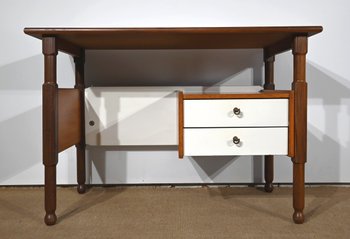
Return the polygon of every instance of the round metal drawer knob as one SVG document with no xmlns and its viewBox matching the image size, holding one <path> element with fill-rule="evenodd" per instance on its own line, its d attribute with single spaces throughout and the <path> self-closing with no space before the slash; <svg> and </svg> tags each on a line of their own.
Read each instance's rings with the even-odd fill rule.
<svg viewBox="0 0 350 239">
<path fill-rule="evenodd" d="M 240 144 L 240 139 L 236 136 L 234 136 L 233 139 L 233 143 L 237 145 Z"/>
<path fill-rule="evenodd" d="M 238 108 L 236 106 L 233 110 L 233 113 L 236 115 L 240 115 L 241 114 L 241 110 Z"/>
</svg>

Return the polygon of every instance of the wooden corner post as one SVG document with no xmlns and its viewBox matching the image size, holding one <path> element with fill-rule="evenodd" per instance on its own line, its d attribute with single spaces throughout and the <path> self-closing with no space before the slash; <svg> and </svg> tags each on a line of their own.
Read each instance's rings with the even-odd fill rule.
<svg viewBox="0 0 350 239">
<path fill-rule="evenodd" d="M 178 94 L 178 134 L 178 155 L 179 159 L 183 159 L 184 155 L 184 107 L 184 95 L 182 91 L 179 91 Z"/>
<path fill-rule="evenodd" d="M 58 160 L 58 90 L 56 69 L 57 49 L 55 37 L 45 37 L 42 41 L 43 45 L 44 63 L 44 83 L 42 88 L 43 102 L 43 109 L 42 113 L 43 121 L 43 163 L 45 167 L 45 209 L 46 213 L 44 221 L 48 225 L 54 225 L 57 219 L 55 212 L 56 208 L 56 167 Z"/>
<path fill-rule="evenodd" d="M 85 154 L 85 120 L 84 93 L 85 89 L 84 80 L 84 73 L 85 53 L 83 48 L 79 56 L 74 57 L 75 67 L 75 88 L 79 90 L 80 118 L 80 142 L 76 144 L 77 160 L 77 179 L 78 185 L 77 190 L 80 194 L 85 193 L 86 189 L 86 177 Z"/>
<path fill-rule="evenodd" d="M 274 77 L 274 65 L 275 57 L 273 56 L 268 56 L 264 51 L 265 72 L 265 78 L 264 89 L 267 90 L 275 90 Z M 264 187 L 266 192 L 271 192 L 273 191 L 273 187 L 274 169 L 274 159 L 272 155 L 265 155 L 264 160 L 264 169 L 265 187 Z"/>
<path fill-rule="evenodd" d="M 293 67 L 293 79 L 292 88 L 295 94 L 294 100 L 295 106 L 295 154 L 293 159 L 292 157 L 293 165 L 293 204 L 294 210 L 293 219 L 295 223 L 300 224 L 304 222 L 304 215 L 303 213 L 305 197 L 304 179 L 304 171 L 307 155 L 307 94 L 306 71 L 307 38 L 307 36 L 296 36 L 293 41 L 292 50 L 294 62 Z"/>
</svg>

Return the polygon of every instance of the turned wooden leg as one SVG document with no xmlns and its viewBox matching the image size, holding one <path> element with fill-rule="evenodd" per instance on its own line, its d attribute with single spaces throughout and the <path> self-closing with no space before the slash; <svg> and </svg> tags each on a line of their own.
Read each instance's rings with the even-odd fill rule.
<svg viewBox="0 0 350 239">
<path fill-rule="evenodd" d="M 77 178 L 78 184 L 77 189 L 78 193 L 82 194 L 86 192 L 86 186 L 85 181 L 86 183 L 85 160 L 85 145 L 81 144 L 77 145 L 76 144 L 77 156 Z"/>
<path fill-rule="evenodd" d="M 76 145 L 77 155 L 77 181 L 78 183 L 77 190 L 80 194 L 85 193 L 86 189 L 86 185 L 85 184 L 86 180 L 85 151 L 85 115 L 84 108 L 85 110 L 84 103 L 84 88 L 85 90 L 84 81 L 84 69 L 85 55 L 83 49 L 79 57 L 74 57 L 75 67 L 75 89 L 79 89 L 80 95 L 80 116 L 81 126 L 80 133 L 81 131 L 80 139 L 80 143 Z"/>
<path fill-rule="evenodd" d="M 264 52 L 265 72 L 265 80 L 264 89 L 267 90 L 275 90 L 274 77 L 274 66 L 275 56 L 269 56 L 268 58 Z M 265 190 L 267 192 L 272 192 L 273 190 L 273 184 L 272 184 L 274 176 L 274 157 L 271 155 L 266 155 L 264 158 L 264 164 Z"/>
<path fill-rule="evenodd" d="M 302 224 L 304 221 L 304 216 L 303 212 L 304 206 L 305 191 L 304 186 L 304 163 L 293 163 L 293 203 L 294 211 L 293 218 L 294 222 L 298 224 Z"/>
<path fill-rule="evenodd" d="M 52 225 L 56 223 L 57 218 L 55 214 L 56 206 L 56 167 L 58 160 L 58 88 L 56 78 L 56 55 L 57 57 L 56 40 L 54 37 L 45 37 L 43 40 L 43 49 L 45 68 L 44 67 L 45 75 L 45 81 L 42 88 L 43 100 L 43 163 L 45 166 L 45 207 L 46 213 L 44 221 L 48 225 Z"/>
<path fill-rule="evenodd" d="M 266 192 L 272 192 L 273 190 L 273 183 L 272 185 L 274 175 L 274 171 L 273 156 L 269 155 L 266 155 L 265 158 L 264 172 L 265 180 L 265 187 L 264 187 Z"/>
<path fill-rule="evenodd" d="M 45 166 L 45 206 L 46 214 L 44 219 L 46 224 L 49 225 L 53 225 L 57 222 L 57 217 L 55 213 L 56 207 L 56 165 L 54 166 Z"/>
<path fill-rule="evenodd" d="M 293 204 L 294 210 L 293 219 L 295 223 L 300 224 L 304 222 L 304 217 L 303 213 L 305 192 L 304 191 L 304 168 L 307 156 L 307 85 L 305 77 L 306 65 L 307 41 L 307 36 L 298 36 L 294 39 L 292 51 L 293 50 L 294 67 L 293 82 L 292 87 L 294 91 L 294 108 L 295 115 L 294 124 L 295 128 L 294 132 L 295 138 L 295 153 L 293 159 Z"/>
</svg>

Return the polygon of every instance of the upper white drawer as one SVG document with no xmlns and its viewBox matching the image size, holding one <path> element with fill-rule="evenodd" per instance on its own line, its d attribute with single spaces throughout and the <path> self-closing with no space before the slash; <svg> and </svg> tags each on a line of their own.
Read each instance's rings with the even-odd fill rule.
<svg viewBox="0 0 350 239">
<path fill-rule="evenodd" d="M 207 99 L 205 100 L 184 100 L 184 127 L 231 127 L 254 126 L 288 126 L 288 99 Z"/>
</svg>

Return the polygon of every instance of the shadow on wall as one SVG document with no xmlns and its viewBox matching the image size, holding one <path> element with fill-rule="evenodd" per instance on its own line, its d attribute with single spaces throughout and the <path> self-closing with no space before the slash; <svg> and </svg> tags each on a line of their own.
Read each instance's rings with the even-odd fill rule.
<svg viewBox="0 0 350 239">
<path fill-rule="evenodd" d="M 0 66 L 0 95 L 1 99 L 0 106 L 1 112 L 0 123 L 0 143 L 1 147 L 0 154 L 0 184 L 15 177 L 37 164 L 41 162 L 41 141 L 41 96 L 39 96 L 43 77 L 43 63 L 41 55 L 37 55 L 6 65 Z M 26 181 L 21 184 L 26 184 Z"/>
<path fill-rule="evenodd" d="M 6 65 L 0 66 L 0 107 L 1 111 L 0 124 L 0 143 L 1 147 L 0 154 L 0 183 L 13 184 L 12 182 L 20 184 L 33 184 L 42 183 L 45 179 L 38 180 L 39 177 L 27 178 L 25 172 L 30 169 L 35 165 L 42 164 L 42 109 L 41 105 L 42 101 L 41 90 L 44 79 L 44 66 L 43 55 L 39 54 Z M 66 85 L 68 75 L 73 73 L 66 68 L 71 62 L 61 60 L 68 57 L 64 54 L 59 54 L 58 65 L 58 81 Z"/>
<path fill-rule="evenodd" d="M 222 84 L 239 85 L 250 85 L 254 82 L 252 78 L 249 74 L 250 79 L 247 79 L 247 74 L 240 78 L 239 74 L 248 69 L 253 69 L 260 73 L 259 80 L 261 80 L 261 69 L 262 63 L 261 50 L 118 50 L 116 51 L 87 51 L 86 58 L 86 86 L 190 86 L 209 86 Z"/>
<path fill-rule="evenodd" d="M 234 51 L 212 50 L 184 51 L 135 51 L 99 52 L 94 51 L 87 54 L 87 85 L 105 86 L 114 85 L 203 85 L 207 86 L 224 84 L 235 85 L 261 84 L 262 74 L 262 59 L 260 51 Z M 349 139 L 349 120 L 350 80 L 339 76 L 309 61 L 307 65 L 307 70 L 309 86 L 309 112 L 313 112 L 309 116 L 307 181 L 322 182 L 340 182 L 341 167 L 350 167 L 345 159 L 350 154 Z M 20 100 L 13 102 L 1 102 L 16 109 L 20 105 L 31 105 L 19 113 L 0 122 L 1 161 L 0 180 L 4 181 L 17 175 L 41 161 L 41 124 L 41 108 Z M 40 90 L 43 80 L 43 62 L 42 55 L 38 55 L 0 67 L 0 90 L 7 93 L 20 94 L 27 91 Z M 120 179 L 122 183 L 127 179 L 126 168 L 127 153 L 111 149 L 89 147 L 87 159 L 93 162 L 102 181 L 106 183 L 106 154 L 111 154 L 123 163 L 119 165 L 125 173 Z M 276 79 L 278 88 L 290 89 L 290 80 L 281 81 L 277 79 L 291 79 L 292 58 L 288 52 L 288 57 L 284 55 L 276 60 Z M 213 166 L 215 159 L 204 158 L 196 161 L 209 178 L 214 178 L 220 172 L 233 163 L 235 158 L 226 159 L 217 166 Z M 254 161 L 252 173 L 256 182 L 260 181 L 262 177 L 262 163 L 261 158 Z M 96 63 L 98 67 L 88 67 Z M 90 171 L 87 177 L 91 177 Z"/>
<path fill-rule="evenodd" d="M 192 157 L 188 157 L 188 158 L 197 172 L 203 182 L 215 182 L 216 177 L 223 171 L 233 163 L 241 157 L 233 156 L 222 156 L 218 157 L 206 156 L 194 156 Z"/>
<path fill-rule="evenodd" d="M 87 176 L 86 174 L 87 183 L 92 184 L 104 184 L 108 183 L 107 174 L 108 169 L 107 168 L 107 153 L 113 153 L 112 157 L 108 157 L 112 160 L 116 160 L 118 167 L 114 170 L 119 173 L 115 176 L 118 178 L 118 182 L 113 182 L 117 184 L 120 183 L 124 183 L 126 178 L 127 165 L 126 161 L 127 159 L 127 155 L 125 151 L 121 151 L 116 149 L 115 147 L 87 146 L 86 150 L 87 150 L 86 156 L 87 162 Z M 94 168 L 99 179 L 93 178 L 94 172 L 93 173 Z"/>
<path fill-rule="evenodd" d="M 308 123 L 309 129 L 309 147 L 308 155 L 309 163 L 313 165 L 310 168 L 312 175 L 322 174 L 319 180 L 312 179 L 312 181 L 320 181 L 337 182 L 347 180 L 341 177 L 341 167 L 350 167 L 347 159 L 350 154 L 350 147 L 349 143 L 350 135 L 350 79 L 346 79 L 329 71 L 314 63 L 309 61 L 307 65 L 307 69 L 309 77 L 309 103 L 311 110 L 314 108 L 321 110 L 322 114 L 315 117 L 314 115 L 309 117 L 312 121 Z M 323 121 L 322 130 L 319 129 L 319 124 L 314 124 L 318 120 Z M 348 183 L 350 181 L 348 176 Z"/>
<path fill-rule="evenodd" d="M 42 55 L 37 55 L 6 65 L 0 67 L 0 90 L 14 90 L 18 91 L 23 90 L 40 90 L 43 83 L 43 59 Z"/>
<path fill-rule="evenodd" d="M 88 51 L 86 55 L 86 86 L 202 86 L 225 85 L 262 85 L 262 57 L 261 50 L 131 50 L 120 50 L 116 51 Z M 119 167 L 127 167 L 128 154 L 115 151 L 119 147 L 88 147 L 87 159 L 89 167 L 88 176 L 93 183 L 92 172 L 93 165 L 96 169 L 96 172 L 101 182 L 106 183 L 106 162 L 107 158 L 106 154 L 109 153 L 108 159 L 113 158 L 118 160 L 115 165 L 119 168 L 118 172 L 125 175 L 125 179 L 118 177 L 121 182 L 127 182 L 126 168 L 124 171 Z M 226 157 L 218 159 L 217 157 L 195 157 L 191 162 L 194 168 L 204 182 L 215 182 L 215 177 L 235 161 L 239 157 Z M 254 181 L 261 182 L 263 177 L 262 173 L 263 167 L 262 159 L 259 155 L 254 158 L 252 173 Z M 133 146 L 128 150 L 145 150 L 145 147 Z M 152 150 L 162 150 L 162 147 L 152 147 Z"/>
<path fill-rule="evenodd" d="M 177 84 L 192 85 L 207 85 L 207 86 L 224 84 L 233 85 L 242 85 L 246 83 L 239 74 L 253 65 L 253 75 L 248 84 L 261 84 L 261 63 L 256 61 L 257 53 L 246 56 L 243 52 L 236 53 L 226 52 L 222 56 L 220 51 L 206 53 L 205 51 L 200 53 L 191 51 L 167 52 L 131 52 L 123 51 L 118 55 L 116 61 L 112 60 L 112 56 L 108 54 L 107 58 L 111 65 L 115 64 L 114 70 L 110 71 L 103 67 L 104 72 L 99 76 L 98 69 L 89 68 L 94 71 L 88 77 L 88 84 L 97 85 L 112 85 L 113 79 L 117 79 L 118 85 L 141 85 L 173 85 Z M 306 178 L 306 182 L 338 182 L 346 180 L 341 175 L 341 167 L 344 163 L 343 157 L 350 154 L 349 140 L 349 115 L 350 81 L 332 73 L 308 60 L 307 67 L 307 79 L 309 86 L 309 120 L 308 143 L 308 160 Z M 217 165 L 218 157 L 194 157 L 191 162 L 203 181 L 214 181 L 217 175 L 234 162 L 236 158 L 225 157 Z M 277 89 L 290 89 L 292 77 L 292 57 L 289 53 L 278 58 L 276 66 Z M 261 156 L 254 157 L 252 172 L 254 182 L 258 183 L 263 181 L 263 162 Z M 93 52 L 92 62 L 98 62 L 101 53 Z M 292 164 L 287 160 L 288 168 L 279 170 L 292 172 Z M 276 157 L 277 161 L 282 158 L 285 162 L 286 157 Z M 97 84 L 92 80 L 98 77 Z M 158 65 L 161 70 L 157 74 Z M 280 82 L 279 79 L 289 79 Z M 342 127 L 348 130 L 343 132 Z M 102 175 L 104 170 L 99 170 Z M 199 64 L 203 62 L 203 68 Z M 320 127 L 319 121 L 323 122 Z M 219 56 L 220 60 L 215 61 Z M 180 57 L 181 53 L 185 55 Z"/>
<path fill-rule="evenodd" d="M 1 156 L 0 179 L 0 183 L 10 179 L 23 172 L 35 165 L 41 162 L 42 155 L 41 154 L 41 134 L 37 132 L 41 132 L 41 107 L 37 107 L 35 108 L 4 121 L 0 122 L 0 128 L 1 136 L 0 134 Z M 23 182 L 24 184 L 28 182 Z"/>
<path fill-rule="evenodd" d="M 308 156 L 306 170 L 306 182 L 344 182 L 344 180 L 350 181 L 350 178 L 341 177 L 341 167 L 345 166 L 350 167 L 350 165 L 344 157 L 350 154 L 349 140 L 350 136 L 349 124 L 350 120 L 350 79 L 346 79 L 329 71 L 313 62 L 307 61 L 307 68 L 308 96 Z M 290 81 L 279 81 L 279 78 L 288 79 L 292 79 L 292 57 L 283 53 L 276 61 L 276 75 L 280 76 L 276 79 L 279 88 L 289 89 L 290 85 Z M 280 66 L 290 66 L 286 69 Z"/>
</svg>

